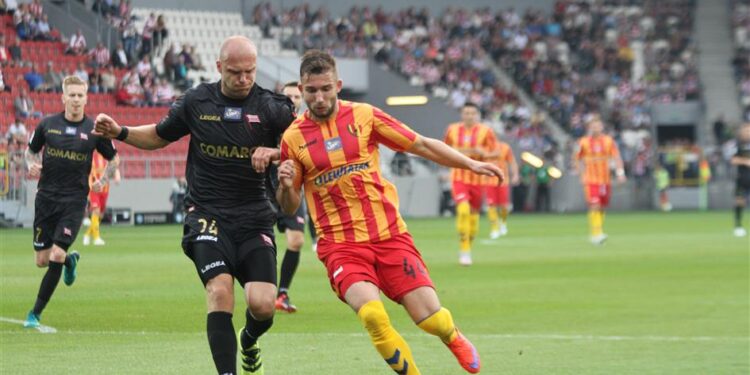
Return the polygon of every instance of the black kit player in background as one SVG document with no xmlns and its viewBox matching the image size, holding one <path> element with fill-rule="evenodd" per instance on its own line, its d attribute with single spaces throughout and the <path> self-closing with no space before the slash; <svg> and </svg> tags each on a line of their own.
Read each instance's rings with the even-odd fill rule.
<svg viewBox="0 0 750 375">
<path fill-rule="evenodd" d="M 275 193 L 278 186 L 277 162 L 269 166 L 268 190 L 269 198 L 273 204 L 276 211 L 276 221 L 278 230 L 286 235 L 287 248 L 280 269 L 279 286 L 277 298 L 275 304 L 276 310 L 292 313 L 297 312 L 297 307 L 290 302 L 289 291 L 291 284 L 299 264 L 300 251 L 304 243 L 304 228 L 306 217 L 306 209 L 302 203 L 293 215 L 287 215 L 283 213 L 275 197 Z M 284 84 L 281 93 L 290 99 L 294 105 L 295 113 L 301 113 L 302 96 L 298 86 L 298 82 L 294 81 Z"/>
<path fill-rule="evenodd" d="M 731 163 L 738 166 L 737 171 L 737 177 L 735 191 L 735 224 L 734 235 L 738 237 L 743 237 L 747 236 L 747 231 L 742 224 L 742 214 L 750 194 L 750 123 L 745 123 L 740 128 L 738 132 L 736 155 L 731 158 Z"/>
<path fill-rule="evenodd" d="M 35 202 L 33 245 L 36 255 L 36 266 L 48 268 L 41 283 L 35 304 L 27 316 L 24 326 L 28 328 L 40 327 L 40 316 L 50 299 L 64 271 L 64 283 L 69 286 L 75 281 L 77 264 L 80 257 L 77 251 L 67 252 L 76 237 L 85 213 L 89 188 L 88 177 L 91 169 L 94 149 L 111 162 L 117 153 L 110 140 L 91 134 L 95 124 L 85 113 L 88 84 L 76 76 L 68 76 L 62 81 L 64 112 L 44 118 L 39 124 L 30 138 L 26 152 L 26 164 L 31 176 L 40 176 Z M 93 190 L 101 189 L 116 164 L 109 162 L 103 180 L 93 186 Z M 40 154 L 43 148 L 44 152 L 40 162 Z"/>
<path fill-rule="evenodd" d="M 219 375 L 236 374 L 237 341 L 232 322 L 234 305 L 233 282 L 235 277 L 242 286 L 247 305 L 245 326 L 240 330 L 242 374 L 262 374 L 264 370 L 257 339 L 271 327 L 275 310 L 277 272 L 276 253 L 273 228 L 275 215 L 266 193 L 265 181 L 268 163 L 279 158 L 278 142 L 284 131 L 294 119 L 293 105 L 289 99 L 255 85 L 257 53 L 255 45 L 246 37 L 234 36 L 223 41 L 216 65 L 222 77 L 219 82 L 202 84 L 188 91 L 174 103 L 168 114 L 160 123 L 133 127 L 122 127 L 106 114 L 99 114 L 95 126 L 97 133 L 123 141 L 138 148 L 150 150 L 160 148 L 187 135 L 191 135 L 186 167 L 187 191 L 185 202 L 186 213 L 182 245 L 184 252 L 194 263 L 207 294 L 207 337 L 214 362 Z"/>
</svg>

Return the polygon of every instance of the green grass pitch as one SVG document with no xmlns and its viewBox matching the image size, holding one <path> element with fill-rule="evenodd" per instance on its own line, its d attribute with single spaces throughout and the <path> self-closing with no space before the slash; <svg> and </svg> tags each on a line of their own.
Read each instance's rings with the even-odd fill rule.
<svg viewBox="0 0 750 375">
<path fill-rule="evenodd" d="M 480 350 L 484 374 L 749 374 L 750 239 L 731 236 L 731 212 L 679 213 L 611 213 L 607 217 L 608 244 L 598 248 L 587 243 L 586 215 L 511 215 L 509 236 L 493 242 L 485 240 L 488 230 L 484 220 L 482 235 L 474 247 L 475 266 L 464 268 L 457 265 L 457 240 L 451 219 L 406 220 L 436 284 L 443 304 L 452 311 L 456 322 Z M 22 320 L 33 304 L 44 270 L 35 268 L 30 230 L 0 230 L 0 368 L 1 374 L 215 374 L 205 335 L 205 298 L 195 269 L 179 248 L 180 226 L 104 228 L 105 247 L 72 246 L 82 253 L 78 280 L 72 288 L 61 283 L 41 319 L 59 332 L 47 335 L 6 320 Z M 293 315 L 277 314 L 273 328 L 261 341 L 267 374 L 386 374 L 391 373 L 370 343 L 356 317 L 331 291 L 323 268 L 306 243 L 290 296 L 301 311 Z M 422 374 L 464 374 L 444 345 L 416 328 L 398 305 L 386 303 L 394 325 L 409 341 Z M 243 303 L 237 303 L 235 326 L 244 325 Z M 284 251 L 284 239 L 279 235 L 279 261 Z M 237 301 L 242 301 L 240 290 L 236 288 Z"/>
</svg>

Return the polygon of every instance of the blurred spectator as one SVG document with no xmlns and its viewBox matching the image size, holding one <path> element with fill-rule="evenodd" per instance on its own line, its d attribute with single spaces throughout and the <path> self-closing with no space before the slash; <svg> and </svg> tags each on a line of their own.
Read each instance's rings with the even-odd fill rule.
<svg viewBox="0 0 750 375">
<path fill-rule="evenodd" d="M 163 60 L 164 74 L 170 82 L 174 81 L 174 69 L 177 62 L 177 56 L 175 48 L 174 43 L 170 43 L 170 44 L 166 52 L 165 52 Z"/>
<path fill-rule="evenodd" d="M 42 116 L 41 112 L 34 111 L 34 103 L 28 95 L 27 89 L 22 87 L 19 91 L 19 96 L 14 99 L 14 105 L 15 115 L 17 118 L 24 119 L 28 118 L 29 116 L 36 117 L 40 117 Z"/>
<path fill-rule="evenodd" d="M 190 60 L 192 63 L 192 67 L 190 68 L 197 71 L 201 71 L 205 70 L 205 68 L 202 63 L 200 56 L 197 52 L 195 46 L 190 45 L 192 46 L 189 46 L 189 54 Z"/>
<path fill-rule="evenodd" d="M 176 87 L 183 91 L 187 89 L 192 86 L 192 82 L 187 78 L 187 66 L 185 65 L 184 56 L 179 54 L 177 62 L 174 69 Z"/>
<path fill-rule="evenodd" d="M 35 40 L 49 41 L 55 39 L 52 34 L 52 31 L 49 24 L 48 18 L 49 17 L 45 14 L 38 18 L 34 25 L 33 32 Z"/>
<path fill-rule="evenodd" d="M 0 65 L 5 66 L 11 61 L 11 57 L 9 52 L 5 44 L 5 40 L 4 36 L 0 36 Z"/>
<path fill-rule="evenodd" d="M 11 91 L 11 87 L 5 85 L 3 74 L 1 70 L 0 71 L 0 91 L 9 92 Z"/>
<path fill-rule="evenodd" d="M 95 48 L 89 52 L 90 65 L 93 67 L 99 67 L 103 68 L 109 65 L 110 59 L 110 53 L 108 49 L 107 49 L 102 42 L 98 42 Z"/>
<path fill-rule="evenodd" d="M 157 19 L 156 14 L 152 12 L 146 20 L 143 29 L 141 33 L 141 50 L 139 56 L 141 58 L 146 55 L 150 54 L 153 49 L 154 45 L 153 41 L 154 33 L 156 26 Z"/>
<path fill-rule="evenodd" d="M 27 13 L 22 15 L 21 22 L 16 24 L 16 33 L 18 37 L 22 40 L 29 40 L 33 39 L 33 34 L 31 24 L 31 16 Z"/>
<path fill-rule="evenodd" d="M 184 209 L 184 201 L 187 191 L 187 182 L 185 177 L 181 177 L 174 183 L 170 197 L 170 201 L 172 204 L 172 211 L 173 217 L 176 223 L 180 223 L 183 221 Z"/>
<path fill-rule="evenodd" d="M 713 122 L 713 131 L 717 145 L 720 145 L 725 139 L 726 133 L 726 124 L 724 121 L 723 115 L 721 115 Z"/>
<path fill-rule="evenodd" d="M 98 93 L 102 92 L 102 76 L 99 67 L 95 67 L 89 76 L 89 93 Z"/>
<path fill-rule="evenodd" d="M 73 74 L 78 77 L 85 82 L 89 82 L 89 75 L 88 71 L 84 62 L 79 62 L 76 69 Z"/>
<path fill-rule="evenodd" d="M 8 49 L 14 65 L 21 66 L 24 64 L 22 57 L 22 50 L 20 46 L 20 42 L 21 42 L 20 38 L 16 37 L 13 44 Z"/>
<path fill-rule="evenodd" d="M 31 70 L 23 75 L 24 79 L 27 83 L 29 87 L 32 91 L 41 91 L 46 90 L 46 86 L 44 84 L 44 80 L 43 76 L 39 73 L 37 69 L 36 64 L 31 64 Z"/>
<path fill-rule="evenodd" d="M 155 93 L 153 103 L 156 106 L 170 106 L 174 100 L 175 95 L 173 90 L 170 84 L 163 78 L 159 78 L 157 82 L 158 82 L 155 88 Z"/>
<path fill-rule="evenodd" d="M 118 42 L 115 49 L 112 51 L 111 55 L 110 60 L 115 67 L 119 69 L 123 69 L 129 67 L 129 61 L 127 52 L 125 50 L 122 42 Z"/>
<path fill-rule="evenodd" d="M 114 93 L 116 88 L 116 77 L 114 67 L 110 64 L 105 71 L 101 73 L 101 88 L 103 93 Z"/>
<path fill-rule="evenodd" d="M 64 78 L 62 72 L 56 70 L 52 61 L 47 61 L 47 70 L 44 75 L 44 83 L 46 87 L 47 91 L 62 92 L 62 82 Z"/>
<path fill-rule="evenodd" d="M 141 59 L 136 66 L 136 70 L 141 81 L 141 84 L 145 80 L 147 76 L 151 74 L 152 70 L 152 67 L 149 55 L 144 55 Z"/>
<path fill-rule="evenodd" d="M 399 176 L 411 176 L 414 174 L 409 157 L 405 153 L 401 152 L 396 152 L 393 157 L 391 161 L 391 170 L 394 175 Z"/>
<path fill-rule="evenodd" d="M 34 18 L 41 18 L 44 12 L 44 9 L 41 0 L 33 0 L 33 2 L 29 4 L 28 9 L 29 14 Z"/>
<path fill-rule="evenodd" d="M 163 42 L 168 36 L 168 30 L 166 26 L 166 22 L 163 14 L 159 14 L 156 20 L 154 29 L 153 33 L 153 37 L 154 49 L 159 52 L 159 48 L 163 46 Z"/>
<path fill-rule="evenodd" d="M 140 83 L 137 75 L 130 75 L 127 81 L 124 78 L 116 94 L 116 99 L 119 104 L 130 106 L 139 107 L 144 104 L 145 96 L 144 90 Z"/>
<path fill-rule="evenodd" d="M 86 53 L 87 44 L 85 37 L 82 33 L 81 29 L 78 29 L 76 33 L 72 36 L 71 36 L 68 47 L 65 52 L 67 54 L 78 55 L 82 55 Z"/>
<path fill-rule="evenodd" d="M 9 127 L 6 135 L 8 144 L 14 144 L 20 146 L 25 145 L 28 139 L 28 133 L 25 125 L 20 118 L 16 117 L 13 123 L 11 123 Z"/>
<path fill-rule="evenodd" d="M 182 49 L 179 55 L 182 59 L 183 63 L 188 70 L 193 69 L 193 62 L 192 57 L 190 53 L 190 45 L 188 44 L 183 44 Z"/>
</svg>

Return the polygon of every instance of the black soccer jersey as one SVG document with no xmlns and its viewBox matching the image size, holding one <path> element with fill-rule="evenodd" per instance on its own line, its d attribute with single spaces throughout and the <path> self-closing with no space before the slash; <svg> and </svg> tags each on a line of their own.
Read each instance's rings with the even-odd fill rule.
<svg viewBox="0 0 750 375">
<path fill-rule="evenodd" d="M 188 185 L 186 204 L 204 207 L 229 208 L 261 200 L 267 200 L 265 184 L 266 173 L 258 173 L 253 170 L 250 158 L 255 147 L 277 147 L 280 137 L 295 117 L 292 102 L 287 98 L 255 85 L 244 100 L 230 99 L 220 92 L 220 82 L 200 85 L 188 91 L 174 103 L 168 114 L 156 127 L 157 135 L 168 141 L 175 141 L 184 135 L 191 135 L 186 170 Z"/>
<path fill-rule="evenodd" d="M 44 147 L 41 177 L 38 186 L 38 194 L 57 201 L 72 201 L 85 199 L 89 191 L 88 179 L 92 163 L 92 155 L 95 149 L 101 153 L 108 161 L 115 157 L 116 152 L 111 140 L 91 134 L 94 124 L 92 120 L 85 116 L 81 122 L 71 122 L 65 119 L 63 112 L 45 118 L 41 121 L 30 138 L 28 146 L 32 152 L 37 153 Z"/>
<path fill-rule="evenodd" d="M 750 141 L 744 141 L 737 139 L 737 150 L 735 156 L 740 157 L 747 159 L 750 159 Z M 741 164 L 738 168 L 738 177 L 742 179 L 750 179 L 750 167 Z"/>
</svg>

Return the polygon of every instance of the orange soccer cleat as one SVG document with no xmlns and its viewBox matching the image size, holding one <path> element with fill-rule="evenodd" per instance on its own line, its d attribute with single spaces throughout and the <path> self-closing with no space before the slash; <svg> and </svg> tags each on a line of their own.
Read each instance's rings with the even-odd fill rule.
<svg viewBox="0 0 750 375">
<path fill-rule="evenodd" d="M 480 369 L 480 360 L 478 352 L 472 343 L 456 328 L 457 336 L 451 343 L 447 344 L 447 346 L 457 359 L 460 365 L 468 372 L 474 374 L 479 373 Z"/>
</svg>

